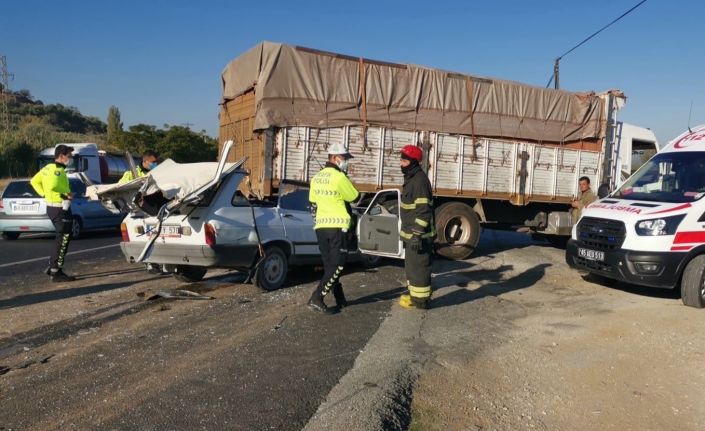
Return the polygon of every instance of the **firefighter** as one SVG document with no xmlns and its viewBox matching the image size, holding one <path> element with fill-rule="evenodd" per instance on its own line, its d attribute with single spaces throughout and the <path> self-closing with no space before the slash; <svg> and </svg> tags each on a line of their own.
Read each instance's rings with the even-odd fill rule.
<svg viewBox="0 0 705 431">
<path fill-rule="evenodd" d="M 142 156 L 142 160 L 141 164 L 136 167 L 138 177 L 142 177 L 146 175 L 151 170 L 157 167 L 158 153 L 152 150 L 146 150 Z M 127 170 L 118 182 L 118 184 L 123 184 L 131 181 L 134 179 L 133 174 L 131 170 Z"/>
<path fill-rule="evenodd" d="M 403 294 L 400 298 L 400 305 L 405 308 L 427 309 L 429 305 L 432 291 L 431 284 L 431 268 L 435 230 L 432 195 L 430 181 L 421 167 L 422 151 L 419 147 L 412 145 L 407 145 L 402 148 L 400 158 L 400 165 L 404 178 L 401 200 L 400 215 L 402 225 L 400 235 L 405 245 L 405 271 L 407 280 L 408 294 Z"/>
<path fill-rule="evenodd" d="M 349 159 L 353 157 L 342 144 L 334 144 L 329 147 L 328 154 L 328 160 L 323 168 L 311 181 L 309 196 L 315 219 L 315 229 L 324 269 L 324 275 L 307 304 L 312 310 L 328 314 L 334 313 L 347 305 L 342 286 L 339 280 L 344 267 L 347 256 L 347 232 L 350 228 L 352 218 L 349 204 L 358 198 L 359 193 L 347 177 L 347 168 Z M 336 304 L 335 308 L 328 307 L 324 301 L 324 297 L 332 290 Z"/>
<path fill-rule="evenodd" d="M 54 147 L 55 162 L 47 164 L 31 179 L 31 184 L 39 196 L 43 197 L 46 202 L 47 213 L 56 231 L 55 245 L 51 254 L 49 262 L 49 267 L 46 272 L 51 278 L 52 282 L 66 282 L 75 281 L 75 277 L 65 274 L 62 268 L 71 238 L 72 227 L 74 222 L 70 206 L 74 195 L 71 191 L 69 180 L 65 172 L 66 166 L 72 162 L 73 147 L 61 144 Z"/>
</svg>

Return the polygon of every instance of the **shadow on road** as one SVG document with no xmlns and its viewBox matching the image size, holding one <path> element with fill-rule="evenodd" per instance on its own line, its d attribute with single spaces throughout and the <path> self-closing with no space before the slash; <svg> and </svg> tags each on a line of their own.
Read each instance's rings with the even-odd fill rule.
<svg viewBox="0 0 705 431">
<path fill-rule="evenodd" d="M 432 302 L 432 308 L 439 308 L 461 304 L 489 296 L 498 296 L 510 292 L 531 287 L 544 277 L 546 268 L 553 265 L 545 263 L 535 266 L 509 279 L 485 284 L 474 290 L 459 289 L 442 296 L 435 298 Z M 483 275 L 489 276 L 491 280 L 494 276 L 483 270 L 479 270 Z M 511 267 L 509 264 L 505 266 Z M 493 273 L 497 271 L 489 271 Z"/>
<path fill-rule="evenodd" d="M 604 277 L 590 275 L 582 277 L 585 281 L 611 289 L 622 291 L 626 293 L 653 298 L 666 299 L 681 299 L 680 288 L 671 289 L 653 288 L 626 283 Z"/>
<path fill-rule="evenodd" d="M 119 289 L 130 286 L 134 284 L 156 279 L 160 277 L 140 280 L 116 283 L 99 284 L 91 286 L 78 287 L 66 289 L 54 290 L 24 295 L 19 295 L 8 299 L 0 300 L 0 309 L 7 309 L 47 302 L 80 296 L 93 294 L 111 290 Z"/>
</svg>

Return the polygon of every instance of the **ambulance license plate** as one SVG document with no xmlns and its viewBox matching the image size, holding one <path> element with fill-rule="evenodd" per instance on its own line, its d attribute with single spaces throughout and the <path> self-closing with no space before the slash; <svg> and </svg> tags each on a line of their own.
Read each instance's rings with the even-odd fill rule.
<svg viewBox="0 0 705 431">
<path fill-rule="evenodd" d="M 605 258 L 604 251 L 600 251 L 587 249 L 583 248 L 578 248 L 578 255 L 583 258 L 590 260 L 603 262 Z"/>
</svg>

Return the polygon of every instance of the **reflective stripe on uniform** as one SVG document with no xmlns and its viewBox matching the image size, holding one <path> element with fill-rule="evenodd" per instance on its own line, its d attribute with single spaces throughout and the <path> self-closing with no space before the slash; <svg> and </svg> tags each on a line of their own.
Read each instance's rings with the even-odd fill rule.
<svg viewBox="0 0 705 431">
<path fill-rule="evenodd" d="M 403 230 L 400 230 L 400 236 L 405 239 L 411 239 L 414 234 L 415 233 L 410 233 Z M 419 235 L 422 238 L 427 238 L 432 237 L 435 235 L 435 231 L 433 230 L 429 232 Z"/>
<path fill-rule="evenodd" d="M 429 224 L 428 222 L 418 218 L 416 218 L 414 222 L 423 227 L 427 227 Z"/>
<path fill-rule="evenodd" d="M 412 297 L 421 298 L 427 298 L 431 296 L 432 291 L 431 286 L 427 286 L 421 287 L 416 286 L 408 285 L 409 292 Z"/>
<path fill-rule="evenodd" d="M 401 205 L 400 203 L 402 209 L 411 210 L 416 209 L 418 204 L 419 205 L 430 205 L 433 203 L 427 198 L 418 198 L 412 203 L 407 203 L 401 202 Z"/>
</svg>

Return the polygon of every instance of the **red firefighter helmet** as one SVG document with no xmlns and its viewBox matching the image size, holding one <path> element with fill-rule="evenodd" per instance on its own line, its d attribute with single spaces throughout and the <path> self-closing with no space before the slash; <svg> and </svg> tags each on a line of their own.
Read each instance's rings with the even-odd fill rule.
<svg viewBox="0 0 705 431">
<path fill-rule="evenodd" d="M 401 149 L 401 153 L 402 157 L 406 156 L 406 158 L 415 160 L 421 163 L 423 155 L 421 148 L 413 145 L 406 145 Z"/>
</svg>

